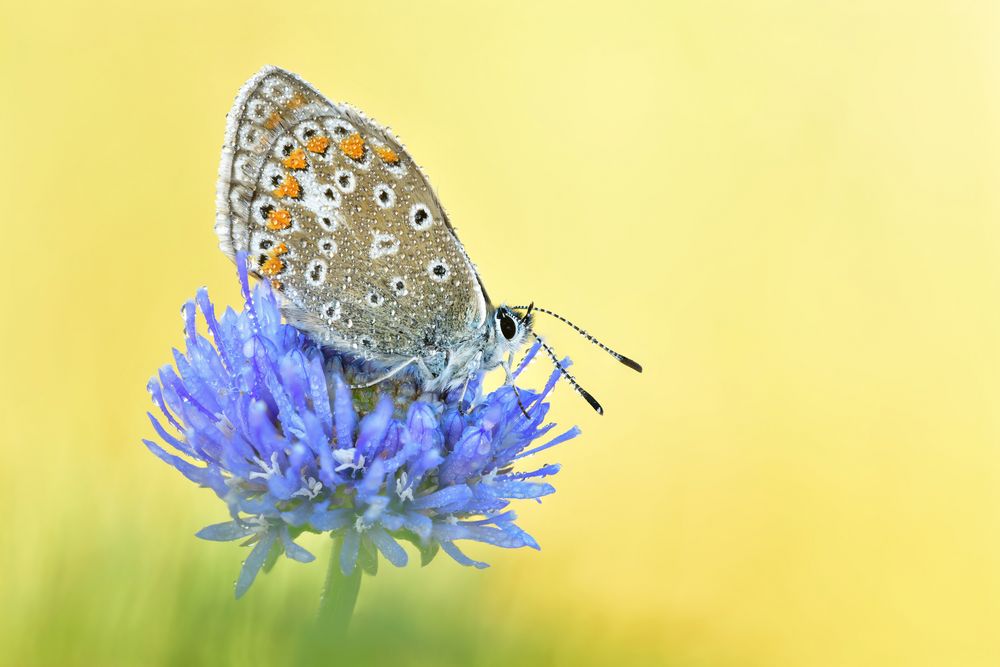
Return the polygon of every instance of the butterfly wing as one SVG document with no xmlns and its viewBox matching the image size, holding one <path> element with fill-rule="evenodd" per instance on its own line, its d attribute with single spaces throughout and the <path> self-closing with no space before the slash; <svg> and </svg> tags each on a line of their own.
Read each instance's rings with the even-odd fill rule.
<svg viewBox="0 0 1000 667">
<path fill-rule="evenodd" d="M 487 299 L 477 274 L 426 179 L 400 143 L 389 132 L 347 105 L 332 103 L 294 74 L 267 66 L 244 84 L 229 115 L 218 181 L 216 230 L 222 250 L 233 259 L 239 250 L 249 253 L 251 271 L 281 293 L 287 318 L 321 342 L 370 359 L 406 359 L 452 348 L 480 330 L 487 315 Z"/>
</svg>

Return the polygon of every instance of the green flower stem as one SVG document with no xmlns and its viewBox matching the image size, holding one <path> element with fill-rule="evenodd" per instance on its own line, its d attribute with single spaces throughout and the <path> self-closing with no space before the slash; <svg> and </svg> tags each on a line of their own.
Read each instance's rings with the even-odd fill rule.
<svg viewBox="0 0 1000 667">
<path fill-rule="evenodd" d="M 326 581 L 320 603 L 316 628 L 329 638 L 343 638 L 346 634 L 355 606 L 360 587 L 362 573 L 360 567 L 356 565 L 352 573 L 344 576 L 340 568 L 340 556 L 343 538 L 340 534 L 334 534 Z"/>
</svg>

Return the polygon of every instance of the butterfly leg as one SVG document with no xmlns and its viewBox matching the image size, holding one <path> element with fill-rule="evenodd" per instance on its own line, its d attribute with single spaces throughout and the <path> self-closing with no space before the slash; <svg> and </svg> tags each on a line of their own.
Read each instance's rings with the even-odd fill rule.
<svg viewBox="0 0 1000 667">
<path fill-rule="evenodd" d="M 506 376 L 505 385 L 511 386 L 514 392 L 518 405 L 526 419 L 530 419 L 530 415 L 522 402 L 519 392 L 514 380 L 511 370 L 511 365 L 513 361 L 513 354 L 512 352 L 507 360 L 501 364 Z"/>
<path fill-rule="evenodd" d="M 412 357 L 392 368 L 382 375 L 369 382 L 361 384 L 353 384 L 348 387 L 351 389 L 361 389 L 371 387 L 391 378 L 411 364 L 415 362 L 422 362 L 418 357 Z"/>
<path fill-rule="evenodd" d="M 483 353 L 480 350 L 476 355 L 470 364 L 469 370 L 466 376 L 458 402 L 460 415 L 465 413 L 461 406 L 464 401 L 471 378 L 478 372 L 482 364 Z"/>
</svg>

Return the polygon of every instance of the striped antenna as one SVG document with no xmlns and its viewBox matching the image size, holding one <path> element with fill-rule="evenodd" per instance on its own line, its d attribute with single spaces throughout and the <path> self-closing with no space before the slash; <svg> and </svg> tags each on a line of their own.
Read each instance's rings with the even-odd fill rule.
<svg viewBox="0 0 1000 667">
<path fill-rule="evenodd" d="M 572 386 L 595 410 L 599 414 L 603 415 L 603 408 L 589 392 L 582 388 L 576 380 L 560 362 L 557 356 L 550 346 L 543 341 L 539 335 L 532 331 L 531 333 L 550 357 L 557 368 Z"/>
<path fill-rule="evenodd" d="M 633 360 L 615 351 L 602 343 L 593 336 L 567 319 L 552 311 L 535 306 L 533 303 L 528 306 L 510 306 L 515 310 L 523 310 L 527 309 L 528 313 L 535 311 L 541 312 L 556 318 L 571 327 L 588 340 L 609 354 L 621 363 L 638 372 L 642 373 L 642 366 Z"/>
</svg>

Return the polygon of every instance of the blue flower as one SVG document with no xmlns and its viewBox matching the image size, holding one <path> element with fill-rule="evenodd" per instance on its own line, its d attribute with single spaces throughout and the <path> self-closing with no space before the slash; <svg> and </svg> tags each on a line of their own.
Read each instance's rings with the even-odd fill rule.
<svg viewBox="0 0 1000 667">
<path fill-rule="evenodd" d="M 471 382 L 462 400 L 458 389 L 443 397 L 422 394 L 412 379 L 391 380 L 368 389 L 349 389 L 352 365 L 282 320 L 276 298 L 269 286 L 261 282 L 251 294 L 244 257 L 237 258 L 245 305 L 240 313 L 228 308 L 219 319 L 204 288 L 184 308 L 186 353 L 174 350 L 174 366 L 164 366 L 147 387 L 162 416 L 149 416 L 161 443 L 145 440 L 146 447 L 193 482 L 212 490 L 227 503 L 231 520 L 206 527 L 196 534 L 205 540 L 241 540 L 252 549 L 237 580 L 236 596 L 244 594 L 262 568 L 268 571 L 280 555 L 305 563 L 315 558 L 294 540 L 305 531 L 341 535 L 340 566 L 345 576 L 359 566 L 373 575 L 380 555 L 396 566 L 404 566 L 409 558 L 400 541 L 413 543 L 425 565 L 441 550 L 463 565 L 487 567 L 465 555 L 455 543 L 467 539 L 507 548 L 538 547 L 536 540 L 516 525 L 511 500 L 538 499 L 555 491 L 544 479 L 560 470 L 555 463 L 516 473 L 520 460 L 579 435 L 576 427 L 551 437 L 555 424 L 544 422 L 550 405 L 545 401 L 560 374 L 555 371 L 540 392 L 520 388 L 521 399 L 531 415 L 526 419 L 510 386 L 483 395 L 481 374 Z M 197 332 L 196 315 L 200 309 L 210 338 Z M 537 343 L 526 355 L 515 376 L 536 356 Z"/>
</svg>

